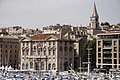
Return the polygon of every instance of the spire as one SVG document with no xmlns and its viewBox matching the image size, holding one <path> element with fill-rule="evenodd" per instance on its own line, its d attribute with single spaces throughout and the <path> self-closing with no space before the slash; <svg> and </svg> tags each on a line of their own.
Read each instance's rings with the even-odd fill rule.
<svg viewBox="0 0 120 80">
<path fill-rule="evenodd" d="M 98 17 L 96 6 L 94 1 L 94 6 L 92 14 L 92 17 Z"/>
</svg>

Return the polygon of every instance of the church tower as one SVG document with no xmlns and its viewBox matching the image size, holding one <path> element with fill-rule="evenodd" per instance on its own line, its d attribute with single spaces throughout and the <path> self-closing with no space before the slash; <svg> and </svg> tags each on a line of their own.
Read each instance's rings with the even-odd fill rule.
<svg viewBox="0 0 120 80">
<path fill-rule="evenodd" d="M 99 29 L 99 15 L 98 17 L 96 6 L 94 1 L 94 4 L 93 11 L 90 18 L 90 28 L 95 29 Z"/>
</svg>

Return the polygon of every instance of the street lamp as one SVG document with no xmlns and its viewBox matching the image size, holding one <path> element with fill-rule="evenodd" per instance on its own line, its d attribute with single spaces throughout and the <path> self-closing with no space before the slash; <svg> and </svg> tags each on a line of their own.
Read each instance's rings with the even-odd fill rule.
<svg viewBox="0 0 120 80">
<path fill-rule="evenodd" d="M 90 73 L 90 50 L 92 50 L 92 48 L 88 48 L 87 51 L 88 49 L 88 76 Z"/>
</svg>

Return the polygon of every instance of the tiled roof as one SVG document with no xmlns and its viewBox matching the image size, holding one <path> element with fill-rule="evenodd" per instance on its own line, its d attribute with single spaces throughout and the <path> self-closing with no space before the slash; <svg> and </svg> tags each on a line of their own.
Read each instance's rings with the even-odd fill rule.
<svg viewBox="0 0 120 80">
<path fill-rule="evenodd" d="M 54 36 L 60 39 L 60 34 L 38 34 L 31 36 L 31 39 L 34 40 L 43 40 L 49 37 L 50 36 Z"/>
</svg>

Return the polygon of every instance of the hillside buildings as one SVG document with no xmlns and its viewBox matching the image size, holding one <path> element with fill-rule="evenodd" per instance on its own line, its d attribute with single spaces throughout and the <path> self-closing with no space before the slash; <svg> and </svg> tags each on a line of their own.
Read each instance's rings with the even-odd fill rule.
<svg viewBox="0 0 120 80">
<path fill-rule="evenodd" d="M 31 70 L 52 71 L 50 70 L 59 71 L 63 71 L 68 70 L 68 69 L 70 65 L 73 69 L 77 70 L 81 67 L 80 66 L 82 59 L 81 55 L 83 48 L 84 44 L 88 41 L 86 40 L 91 40 L 94 38 L 98 39 L 97 40 L 96 45 L 96 64 L 97 68 L 105 68 L 103 67 L 114 68 L 119 69 L 120 64 L 119 55 L 119 44 L 120 26 L 112 25 L 108 23 L 101 23 L 101 25 L 98 24 L 100 24 L 99 19 L 99 17 L 95 3 L 94 4 L 94 5 L 92 13 L 90 17 L 90 21 L 88 26 L 86 27 L 82 26 L 62 25 L 59 24 L 47 26 L 42 29 L 43 30 L 35 29 L 37 30 L 29 29 L 25 29 L 19 26 L 15 26 L 6 28 L 2 28 L 1 27 L 0 32 L 8 32 L 8 35 L 17 36 L 27 35 L 23 37 L 25 38 L 20 39 L 20 43 L 18 38 L 12 37 L 4 37 L 6 36 L 0 37 L 0 63 L 1 67 L 2 65 L 7 66 L 5 65 L 11 66 L 16 69 L 16 68 L 20 67 L 21 70 Z"/>
</svg>

